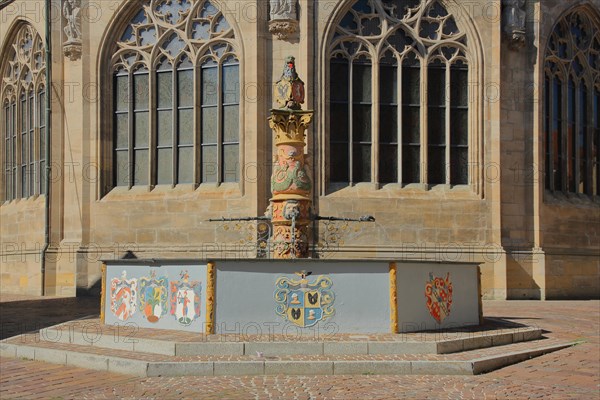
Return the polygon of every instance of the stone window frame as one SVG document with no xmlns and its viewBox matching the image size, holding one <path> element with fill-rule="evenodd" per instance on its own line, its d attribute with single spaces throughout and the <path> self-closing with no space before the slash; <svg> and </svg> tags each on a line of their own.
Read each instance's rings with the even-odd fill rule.
<svg viewBox="0 0 600 400">
<path fill-rule="evenodd" d="M 546 41 L 542 55 L 541 81 L 543 89 L 541 95 L 540 113 L 541 117 L 541 158 L 543 162 L 543 187 L 546 194 L 545 200 L 549 200 L 548 195 L 591 198 L 600 196 L 600 155 L 594 156 L 594 140 L 596 144 L 596 153 L 600 147 L 600 122 L 597 114 L 600 101 L 600 50 L 591 48 L 594 44 L 600 48 L 600 21 L 597 13 L 585 6 L 576 6 L 569 9 L 556 19 L 552 26 Z M 589 45 L 584 50 L 578 46 L 572 34 L 563 34 L 570 31 L 577 22 L 592 33 Z M 570 121 L 570 90 L 573 90 L 575 121 Z M 587 90 L 585 114 L 581 114 L 582 92 L 584 86 Z M 569 144 L 569 132 L 570 126 L 574 127 L 575 132 Z M 590 64 L 589 59 L 590 55 L 596 57 L 596 67 Z M 558 127 L 556 132 L 551 132 L 550 126 L 556 123 Z M 582 69 L 577 73 L 576 61 Z M 585 132 L 582 138 L 580 132 L 583 127 Z M 564 52 L 555 46 L 564 46 Z M 580 181 L 583 174 L 585 182 Z"/>
<path fill-rule="evenodd" d="M 44 43 L 39 34 L 32 25 L 24 21 L 17 20 L 7 36 L 7 40 L 3 48 L 2 62 L 0 66 L 2 85 L 0 96 L 0 127 L 1 131 L 0 158 L 2 169 L 0 176 L 0 197 L 5 204 L 15 200 L 31 198 L 46 194 L 45 177 L 46 162 L 45 157 L 45 114 L 46 110 L 45 99 L 46 92 L 45 73 L 45 54 Z"/>
<path fill-rule="evenodd" d="M 241 93 L 244 86 L 242 48 L 237 29 L 218 0 L 187 0 L 183 2 L 191 5 L 188 9 L 178 13 L 158 13 L 158 7 L 174 5 L 171 0 L 165 0 L 150 3 L 144 0 L 140 3 L 124 4 L 107 30 L 100 49 L 99 75 L 100 97 L 98 138 L 99 142 L 100 178 L 98 182 L 99 199 L 114 190 L 141 188 L 152 190 L 158 186 L 172 188 L 189 185 L 195 190 L 200 186 L 217 189 L 225 183 L 231 185 L 224 181 L 221 158 L 219 162 L 217 182 L 202 182 L 200 169 L 201 133 L 199 128 L 201 103 L 200 76 L 203 62 L 208 59 L 214 59 L 222 72 L 224 62 L 233 62 L 238 67 L 239 89 L 239 108 L 237 181 L 233 183 L 243 192 L 244 186 L 242 175 L 244 152 L 244 102 Z M 184 53 L 193 62 L 194 97 L 193 102 L 194 125 L 193 142 L 193 182 L 178 184 L 175 180 L 170 184 L 158 184 L 157 155 L 157 67 L 160 60 L 166 57 L 171 62 L 177 62 Z M 113 94 L 113 83 L 116 67 L 127 68 L 127 76 L 133 76 L 140 65 L 147 69 L 149 80 L 149 141 L 148 145 L 149 163 L 147 184 L 135 185 L 131 181 L 125 186 L 115 185 L 114 126 L 115 100 Z M 184 45 L 182 51 L 172 55 L 163 45 L 175 32 Z M 193 30 L 197 25 L 209 25 L 208 31 L 201 32 L 209 38 L 193 37 Z M 150 32 L 152 43 L 142 43 L 143 37 L 134 35 L 143 30 L 147 36 Z M 123 41 L 124 36 L 133 33 L 130 43 Z M 126 57 L 131 54 L 136 59 L 129 63 Z M 225 24 L 224 30 L 214 30 L 220 24 Z M 222 123 L 219 123 L 219 138 L 222 138 Z M 177 166 L 173 159 L 173 176 Z M 173 75 L 177 74 L 177 67 L 173 68 Z M 219 149 L 225 144 L 220 140 Z M 130 137 L 135 132 L 129 131 Z M 150 5 L 154 6 L 153 13 Z"/>
<path fill-rule="evenodd" d="M 451 196 L 455 193 L 462 198 L 458 193 L 470 193 L 480 199 L 484 197 L 483 164 L 484 155 L 483 144 L 484 103 L 483 66 L 483 52 L 474 21 L 467 11 L 454 1 L 448 0 L 426 1 L 412 0 L 419 5 L 407 12 L 404 19 L 392 18 L 387 14 L 384 19 L 388 25 L 393 20 L 397 25 L 382 30 L 382 37 L 399 28 L 398 24 L 416 24 L 425 19 L 424 11 L 428 10 L 432 3 L 439 3 L 451 15 L 461 15 L 455 21 L 460 33 L 460 38 L 464 38 L 469 46 L 453 41 L 464 53 L 463 57 L 469 67 L 468 80 L 469 90 L 468 143 L 468 184 L 455 186 L 448 184 L 428 185 L 422 172 L 427 168 L 422 164 L 427 156 L 427 130 L 421 127 L 421 166 L 420 183 L 414 184 L 393 183 L 381 185 L 377 180 L 378 146 L 373 146 L 371 164 L 372 178 L 370 182 L 336 185 L 332 185 L 329 180 L 330 116 L 329 108 L 330 100 L 330 65 L 332 44 L 341 41 L 336 29 L 344 17 L 358 1 L 353 0 L 340 3 L 328 22 L 320 51 L 321 57 L 319 68 L 319 80 L 325 83 L 321 85 L 319 97 L 324 100 L 320 106 L 319 130 L 325 133 L 318 137 L 320 162 L 319 169 L 320 194 L 325 196 L 341 190 L 340 194 L 352 186 L 359 185 L 366 191 L 361 192 L 375 194 L 383 188 L 394 190 L 397 195 L 401 195 L 404 191 L 410 191 L 412 195 L 420 193 L 427 197 L 432 189 L 441 190 Z M 379 107 L 375 106 L 379 95 L 378 90 L 373 90 L 372 142 L 379 143 Z M 425 111 L 427 90 L 422 83 L 420 91 L 421 107 L 420 126 L 426 126 L 427 113 Z M 383 56 L 382 45 L 375 50 L 366 52 L 372 59 L 378 60 Z M 364 45 L 371 42 L 373 38 L 353 36 L 353 40 Z M 378 77 L 375 66 L 372 73 L 372 83 L 377 86 Z M 447 42 L 441 41 L 437 44 L 430 45 L 432 50 L 439 49 Z M 421 67 L 421 78 L 426 74 L 427 68 Z M 378 12 L 382 10 L 382 6 L 377 6 Z M 379 4 L 381 0 L 373 0 Z M 371 50 L 376 48 L 370 44 Z M 430 57 L 428 52 L 425 59 Z"/>
</svg>

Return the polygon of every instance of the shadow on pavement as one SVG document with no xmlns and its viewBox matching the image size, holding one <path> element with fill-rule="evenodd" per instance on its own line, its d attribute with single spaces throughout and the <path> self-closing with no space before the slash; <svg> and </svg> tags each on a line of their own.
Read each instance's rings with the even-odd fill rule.
<svg viewBox="0 0 600 400">
<path fill-rule="evenodd" d="M 72 320 L 90 316 L 98 316 L 100 308 L 100 297 L 77 297 L 75 298 L 61 298 L 18 301 L 4 302 L 0 303 L 0 339 L 4 339 L 26 333 L 32 333 L 44 328 Z"/>
</svg>

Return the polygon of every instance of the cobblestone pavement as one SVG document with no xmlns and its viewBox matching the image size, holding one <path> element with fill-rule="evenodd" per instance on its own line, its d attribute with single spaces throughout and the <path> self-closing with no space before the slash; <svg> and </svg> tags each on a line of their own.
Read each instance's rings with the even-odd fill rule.
<svg viewBox="0 0 600 400">
<path fill-rule="evenodd" d="M 522 301 L 485 301 L 484 312 L 486 316 L 503 318 L 519 323 L 538 326 L 546 330 L 545 335 L 551 338 L 578 341 L 579 345 L 479 376 L 334 376 L 297 377 L 293 376 L 227 377 L 132 378 L 125 376 L 30 361 L 0 358 L 0 399 L 181 399 L 339 399 L 343 400 L 366 399 L 531 399 L 600 399 L 600 301 L 550 301 L 544 302 Z"/>
</svg>

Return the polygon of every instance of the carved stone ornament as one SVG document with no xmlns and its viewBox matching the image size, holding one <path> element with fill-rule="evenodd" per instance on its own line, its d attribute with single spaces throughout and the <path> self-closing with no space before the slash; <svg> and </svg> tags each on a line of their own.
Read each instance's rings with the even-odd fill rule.
<svg viewBox="0 0 600 400">
<path fill-rule="evenodd" d="M 525 45 L 526 29 L 525 25 L 526 21 L 525 0 L 503 0 L 504 9 L 503 14 L 504 33 L 509 42 L 509 47 L 512 49 L 517 50 L 521 48 Z"/>
<path fill-rule="evenodd" d="M 274 35 L 280 40 L 285 40 L 298 31 L 298 27 L 299 25 L 298 21 L 294 20 L 273 20 L 269 22 L 269 31 Z"/>
<path fill-rule="evenodd" d="M 296 0 L 270 0 L 270 12 L 269 31 L 273 34 L 280 40 L 285 40 L 293 34 L 298 31 L 298 25 L 296 10 Z"/>
<path fill-rule="evenodd" d="M 81 15 L 81 0 L 64 0 L 62 11 L 66 24 L 63 30 L 67 39 L 63 45 L 63 49 L 64 55 L 72 61 L 78 60 L 81 56 L 82 50 Z"/>
</svg>

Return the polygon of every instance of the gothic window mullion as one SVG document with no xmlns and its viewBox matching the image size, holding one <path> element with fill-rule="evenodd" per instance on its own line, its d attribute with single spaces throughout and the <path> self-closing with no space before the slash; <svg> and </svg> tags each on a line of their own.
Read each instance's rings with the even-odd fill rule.
<svg viewBox="0 0 600 400">
<path fill-rule="evenodd" d="M 586 176 L 584 186 L 584 193 L 591 196 L 594 195 L 593 188 L 593 171 L 594 167 L 593 160 L 593 150 L 594 142 L 593 138 L 594 132 L 594 120 L 597 119 L 594 115 L 593 102 L 594 98 L 593 81 L 590 86 L 585 88 L 587 89 L 586 110 L 586 115 L 587 127 L 586 132 L 584 132 L 586 141 L 584 151 L 585 151 L 586 167 Z M 589 116 L 594 116 L 590 119 Z"/>
<path fill-rule="evenodd" d="M 223 170 L 224 166 L 223 141 L 223 93 L 223 83 L 222 79 L 223 71 L 222 60 L 219 60 L 217 70 L 217 140 L 217 185 L 220 185 L 223 181 L 224 172 Z"/>
<path fill-rule="evenodd" d="M 12 156 L 11 152 L 12 148 L 12 105 L 10 101 L 7 101 L 4 106 L 4 111 L 5 137 L 4 156 L 5 154 L 4 163 L 4 174 L 3 178 L 4 184 L 4 201 L 8 201 L 12 200 Z"/>
<path fill-rule="evenodd" d="M 27 123 L 27 98 L 26 94 L 22 93 L 21 96 L 20 127 L 21 134 L 20 141 L 20 159 L 20 169 L 19 174 L 20 178 L 19 182 L 20 192 L 20 198 L 27 198 L 27 176 L 26 172 L 27 162 L 27 134 L 28 130 Z"/>
<path fill-rule="evenodd" d="M 354 58 L 349 63 L 349 84 L 348 107 L 349 122 L 348 123 L 348 177 L 350 186 L 353 186 L 354 182 L 354 162 L 353 158 L 354 136 L 354 122 L 353 118 L 354 98 Z"/>
<path fill-rule="evenodd" d="M 46 93 L 45 88 L 41 88 L 38 97 L 39 111 L 38 115 L 39 119 L 38 126 L 39 124 L 39 154 L 38 175 L 40 180 L 39 185 L 39 190 L 40 194 L 46 194 L 46 156 L 45 152 L 46 142 L 46 100 Z"/>
<path fill-rule="evenodd" d="M 158 133 L 157 123 L 158 119 L 157 114 L 157 99 L 154 94 L 158 92 L 157 85 L 157 74 L 155 66 L 151 66 L 148 70 L 147 80 L 148 82 L 148 112 L 147 114 L 148 134 L 148 186 L 151 191 L 158 183 L 158 172 L 157 157 L 153 156 L 157 153 L 157 131 Z"/>
<path fill-rule="evenodd" d="M 573 180 L 572 193 L 579 193 L 583 191 L 580 188 L 580 181 L 582 174 L 580 167 L 581 165 L 581 160 L 580 149 L 583 144 L 580 134 L 584 127 L 584 122 L 580 117 L 580 112 L 582 111 L 583 103 L 580 95 L 584 81 L 579 80 L 575 87 L 575 129 L 573 133 L 572 142 L 573 151 L 572 158 Z"/>
<path fill-rule="evenodd" d="M 546 175 L 545 180 L 547 188 L 552 191 L 554 190 L 553 168 L 550 161 L 553 160 L 553 149 L 551 137 L 552 137 L 552 133 L 553 110 L 551 106 L 551 101 L 553 94 L 553 85 L 550 84 L 552 78 L 548 76 L 548 71 L 545 74 L 545 81 L 544 90 L 545 94 L 544 101 L 545 115 L 544 122 L 545 132 L 544 137 L 546 149 L 545 148 L 546 158 L 546 163 L 545 167 Z"/>
<path fill-rule="evenodd" d="M 451 132 L 451 93 L 451 86 L 453 83 L 451 79 L 451 67 L 450 62 L 445 62 L 445 80 L 446 86 L 444 102 L 445 102 L 445 149 L 444 147 L 445 155 L 445 163 L 444 167 L 445 181 L 446 186 L 451 184 L 451 167 L 452 163 L 451 152 L 451 140 L 450 136 Z"/>
<path fill-rule="evenodd" d="M 171 108 L 172 112 L 171 142 L 172 146 L 171 186 L 173 187 L 176 185 L 178 178 L 177 174 L 178 164 L 178 151 L 177 151 L 179 143 L 178 138 L 178 119 L 179 115 L 178 110 L 178 95 L 177 91 L 178 87 L 178 69 L 175 63 L 172 66 L 171 86 L 172 90 L 171 94 L 172 98 Z"/>
<path fill-rule="evenodd" d="M 372 91 L 371 98 L 371 152 L 370 150 L 371 157 L 370 170 L 372 171 L 371 176 L 371 182 L 377 185 L 380 185 L 379 170 L 378 166 L 380 153 L 379 151 L 380 143 L 380 135 L 379 122 L 381 117 L 380 110 L 380 91 L 378 73 L 380 66 L 380 61 L 376 56 L 372 61 L 371 72 Z"/>
<path fill-rule="evenodd" d="M 16 97 L 12 103 L 11 120 L 12 130 L 11 151 L 11 167 L 12 171 L 11 176 L 11 191 L 12 199 L 17 199 L 18 173 L 18 163 L 17 159 L 18 155 L 18 115 L 17 102 Z"/>
<path fill-rule="evenodd" d="M 203 123 L 202 119 L 201 96 L 202 85 L 201 74 L 202 69 L 195 63 L 193 70 L 194 82 L 194 93 L 193 97 L 194 101 L 194 109 L 193 113 L 194 123 L 194 131 L 193 138 L 194 142 L 193 183 L 196 188 L 202 181 L 201 175 L 202 171 L 201 167 L 203 162 L 201 147 L 202 144 L 201 129 Z"/>
<path fill-rule="evenodd" d="M 403 165 L 404 159 L 403 155 L 404 149 L 404 118 L 403 113 L 404 103 L 403 84 L 404 74 L 403 59 L 401 58 L 397 60 L 396 76 L 397 74 L 396 91 L 396 100 L 397 108 L 396 112 L 397 126 L 397 137 L 396 135 L 397 151 L 396 182 L 403 185 L 404 163 Z"/>
<path fill-rule="evenodd" d="M 560 160 L 561 163 L 560 168 L 560 191 L 567 192 L 569 188 L 568 175 L 568 165 L 569 161 L 568 144 L 569 118 L 568 96 L 569 78 L 567 77 L 563 83 L 562 81 L 562 93 L 567 93 L 567 96 L 563 96 L 560 100 L 562 103 L 562 133 L 559 137 L 561 144 L 561 154 L 562 158 Z"/>
<path fill-rule="evenodd" d="M 134 76 L 132 72 L 133 71 L 129 71 L 128 78 L 129 85 L 128 86 L 128 157 L 128 168 L 127 172 L 128 182 L 128 188 L 131 189 L 134 185 L 134 172 L 135 168 L 134 157 L 134 107 L 135 91 Z"/>
<path fill-rule="evenodd" d="M 28 97 L 28 145 L 27 149 L 28 153 L 27 180 L 28 184 L 28 192 L 29 196 L 35 195 L 35 141 L 36 136 L 35 121 L 35 110 L 34 93 L 33 88 L 31 88 Z"/>
<path fill-rule="evenodd" d="M 429 128 L 428 119 L 428 111 L 429 101 L 428 97 L 429 79 L 428 73 L 429 69 L 429 60 L 425 59 L 422 62 L 420 72 L 420 76 L 422 84 L 420 90 L 420 110 L 419 114 L 420 116 L 421 136 L 420 159 L 422 160 L 419 164 L 420 183 L 427 186 L 429 183 L 429 175 L 428 170 L 429 156 L 428 152 L 429 142 L 428 132 Z"/>
</svg>

